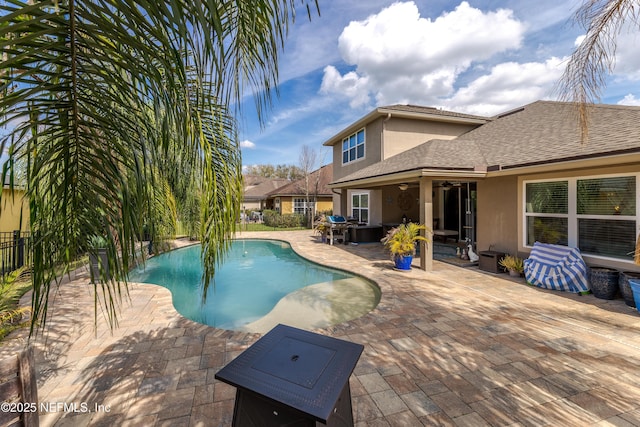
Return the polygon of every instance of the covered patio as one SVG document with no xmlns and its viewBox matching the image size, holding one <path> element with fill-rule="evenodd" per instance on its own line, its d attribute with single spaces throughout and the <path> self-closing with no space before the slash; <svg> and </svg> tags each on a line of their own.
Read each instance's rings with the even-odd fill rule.
<svg viewBox="0 0 640 427">
<path fill-rule="evenodd" d="M 432 271 L 415 269 L 407 273 L 394 271 L 380 244 L 324 245 L 309 231 L 244 233 L 238 237 L 287 239 L 298 253 L 317 263 L 343 268 L 376 281 L 383 292 L 378 308 L 359 319 L 316 332 L 363 344 L 366 348 L 350 380 L 356 425 L 361 426 L 457 425 L 462 426 L 537 425 L 640 425 L 640 316 L 620 300 L 600 300 L 590 295 L 578 296 L 528 287 L 523 280 L 482 272 L 474 268 L 461 268 L 434 261 Z M 175 313 L 168 290 L 154 285 L 131 284 L 131 299 L 122 309 L 119 328 L 110 333 L 101 318 L 96 332 L 93 327 L 93 298 L 88 285 L 88 271 L 80 270 L 62 285 L 53 305 L 49 331 L 35 339 L 40 402 L 88 403 L 91 408 L 98 404 L 110 411 L 41 413 L 41 425 L 231 426 L 235 389 L 214 379 L 214 374 L 260 337 L 256 334 L 227 331 L 196 324 Z M 10 354 L 25 344 L 26 334 L 16 334 L 1 348 L 2 354 Z"/>
<path fill-rule="evenodd" d="M 477 193 L 476 180 L 481 178 L 482 172 L 445 173 L 441 171 L 413 171 L 410 173 L 362 179 L 332 184 L 335 191 L 334 202 L 341 214 L 360 221 L 360 226 L 381 228 L 380 236 L 384 236 L 389 229 L 403 222 L 411 221 L 426 225 L 430 228 L 428 237 L 435 242 L 459 244 L 463 249 L 467 243 L 477 244 L 476 209 Z M 433 269 L 433 245 L 420 250 L 419 268 L 427 271 Z M 363 209 L 355 202 L 366 204 L 366 217 L 362 217 L 360 213 Z M 360 202 L 358 197 L 367 197 Z M 418 178 L 415 174 L 424 174 Z"/>
</svg>

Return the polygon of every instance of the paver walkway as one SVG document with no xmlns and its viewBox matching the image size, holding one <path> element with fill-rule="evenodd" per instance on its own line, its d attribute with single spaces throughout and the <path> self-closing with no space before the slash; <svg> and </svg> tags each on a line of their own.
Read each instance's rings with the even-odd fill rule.
<svg viewBox="0 0 640 427">
<path fill-rule="evenodd" d="M 382 289 L 382 301 L 374 311 L 362 318 L 317 332 L 363 344 L 366 348 L 350 380 L 355 420 L 358 426 L 452 425 L 457 426 L 578 426 L 593 425 L 640 426 L 640 316 L 620 300 L 608 301 L 533 288 L 504 274 L 496 275 L 434 262 L 434 271 L 396 272 L 378 244 L 351 246 L 321 244 L 309 232 L 245 233 L 242 237 L 272 237 L 290 241 L 297 252 L 317 262 L 345 268 L 375 280 Z M 122 309 L 119 328 L 111 333 L 100 318 L 97 330 L 93 327 L 93 299 L 86 272 L 80 271 L 59 289 L 47 333 L 36 338 L 40 401 L 51 405 L 41 413 L 41 426 L 230 426 L 235 388 L 214 380 L 214 373 L 252 344 L 260 335 L 221 330 L 189 322 L 174 311 L 168 290 L 154 285 L 131 284 L 129 301 Z M 1 354 L 9 354 L 25 342 L 19 333 L 0 349 Z"/>
</svg>

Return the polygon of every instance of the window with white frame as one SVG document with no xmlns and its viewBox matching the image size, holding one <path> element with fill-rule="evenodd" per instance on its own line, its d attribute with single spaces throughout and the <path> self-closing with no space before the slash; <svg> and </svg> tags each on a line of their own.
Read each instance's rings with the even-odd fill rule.
<svg viewBox="0 0 640 427">
<path fill-rule="evenodd" d="M 304 198 L 294 198 L 293 208 L 293 212 L 299 214 L 303 214 L 303 215 L 307 212 L 311 212 L 314 205 L 313 201 L 306 202 L 308 201 Z"/>
<path fill-rule="evenodd" d="M 535 241 L 578 247 L 583 254 L 628 260 L 633 259 L 638 226 L 637 202 L 638 196 L 636 175 L 620 176 L 584 177 L 550 181 L 533 181 L 525 182 L 525 245 L 532 246 Z"/>
<path fill-rule="evenodd" d="M 366 130 L 362 129 L 357 132 L 343 139 L 342 144 L 342 164 L 345 164 L 364 158 L 365 154 L 365 131 Z"/>
<path fill-rule="evenodd" d="M 351 216 L 359 222 L 368 224 L 369 220 L 369 193 L 353 193 L 351 197 Z"/>
</svg>

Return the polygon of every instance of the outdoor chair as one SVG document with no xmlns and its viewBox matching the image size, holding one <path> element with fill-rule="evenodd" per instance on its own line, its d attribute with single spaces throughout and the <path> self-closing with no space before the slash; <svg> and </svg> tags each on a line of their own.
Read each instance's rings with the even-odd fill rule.
<svg viewBox="0 0 640 427">
<path fill-rule="evenodd" d="M 565 246 L 535 242 L 528 259 L 524 260 L 524 271 L 525 277 L 528 283 L 542 288 L 565 291 L 575 293 L 580 293 L 589 291 L 588 272 L 588 268 L 583 260 L 579 249 Z"/>
</svg>

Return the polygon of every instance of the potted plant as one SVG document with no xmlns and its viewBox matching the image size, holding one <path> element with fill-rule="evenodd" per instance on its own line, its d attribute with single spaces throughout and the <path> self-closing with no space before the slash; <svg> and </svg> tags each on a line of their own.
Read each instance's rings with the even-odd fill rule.
<svg viewBox="0 0 640 427">
<path fill-rule="evenodd" d="M 323 214 L 316 222 L 314 227 L 314 231 L 320 235 L 322 243 L 326 242 L 328 227 L 326 220 L 326 218 Z"/>
<path fill-rule="evenodd" d="M 91 275 L 91 280 L 94 284 L 99 278 L 110 279 L 109 272 L 109 266 L 107 252 L 108 242 L 105 237 L 97 235 L 91 235 L 88 241 L 88 247 Z"/>
<path fill-rule="evenodd" d="M 510 255 L 506 255 L 499 261 L 499 265 L 506 269 L 509 272 L 510 276 L 519 277 L 524 271 L 524 263 L 523 259 L 519 258 L 520 257 Z"/>
<path fill-rule="evenodd" d="M 410 270 L 413 257 L 416 251 L 416 242 L 422 241 L 428 243 L 429 239 L 419 234 L 428 228 L 424 225 L 409 222 L 405 224 L 401 224 L 397 227 L 389 230 L 386 236 L 381 241 L 389 251 L 391 253 L 391 257 L 395 264 L 395 268 L 399 270 Z"/>
</svg>

